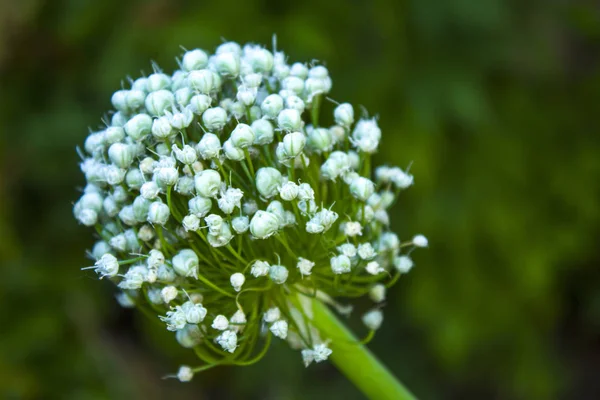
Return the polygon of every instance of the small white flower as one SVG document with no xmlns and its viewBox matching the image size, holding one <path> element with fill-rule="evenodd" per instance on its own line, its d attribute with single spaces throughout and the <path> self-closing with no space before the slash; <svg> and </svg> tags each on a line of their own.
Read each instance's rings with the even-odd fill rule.
<svg viewBox="0 0 600 400">
<path fill-rule="evenodd" d="M 269 269 L 269 276 L 272 281 L 277 284 L 283 284 L 287 280 L 289 273 L 288 269 L 284 266 L 280 265 L 272 265 Z"/>
<path fill-rule="evenodd" d="M 179 369 L 177 375 L 177 379 L 181 382 L 188 382 L 192 380 L 194 375 L 194 373 L 192 369 L 188 366 L 182 365 Z"/>
<path fill-rule="evenodd" d="M 225 331 L 228 328 L 229 322 L 227 318 L 223 315 L 217 315 L 213 321 L 211 327 L 217 330 Z"/>
<path fill-rule="evenodd" d="M 173 268 L 178 274 L 184 277 L 192 277 L 197 279 L 199 261 L 198 257 L 194 251 L 190 249 L 184 249 L 179 251 L 179 253 L 174 256 L 172 260 Z"/>
<path fill-rule="evenodd" d="M 263 320 L 267 323 L 272 323 L 280 319 L 281 317 L 281 313 L 278 307 L 274 307 L 269 309 L 263 314 Z"/>
<path fill-rule="evenodd" d="M 254 215 L 250 223 L 250 230 L 253 236 L 260 239 L 265 239 L 269 237 L 275 233 L 279 229 L 280 221 L 278 216 L 270 212 L 259 210 Z"/>
<path fill-rule="evenodd" d="M 113 277 L 117 275 L 119 271 L 119 266 L 117 258 L 113 255 L 109 253 L 105 253 L 100 259 L 96 261 L 95 265 L 92 267 L 88 267 L 95 269 L 95 272 L 100 275 L 100 279 L 106 276 Z"/>
<path fill-rule="evenodd" d="M 297 267 L 302 275 L 310 275 L 312 269 L 315 265 L 315 263 L 307 259 L 300 257 L 298 259 Z"/>
<path fill-rule="evenodd" d="M 147 219 L 149 223 L 153 224 L 162 225 L 166 224 L 170 216 L 170 212 L 169 207 L 165 204 L 159 201 L 150 204 L 148 211 L 148 215 Z"/>
<path fill-rule="evenodd" d="M 241 234 L 245 233 L 249 228 L 249 218 L 246 216 L 239 216 L 232 219 L 232 228 L 237 232 L 235 233 Z"/>
<path fill-rule="evenodd" d="M 196 148 L 201 157 L 206 160 L 211 159 L 217 158 L 221 149 L 221 143 L 217 135 L 210 133 L 205 133 L 200 141 L 197 145 Z"/>
<path fill-rule="evenodd" d="M 366 264 L 365 270 L 372 275 L 376 275 L 380 273 L 386 271 L 380 265 L 377 261 L 372 261 Z"/>
<path fill-rule="evenodd" d="M 414 265 L 413 261 L 410 257 L 406 256 L 399 256 L 394 258 L 394 265 L 397 270 L 401 273 L 406 273 L 410 271 Z"/>
<path fill-rule="evenodd" d="M 288 331 L 288 323 L 284 320 L 278 320 L 273 323 L 269 328 L 272 333 L 277 337 L 282 339 L 286 339 Z"/>
<path fill-rule="evenodd" d="M 185 314 L 180 306 L 176 306 L 172 311 L 167 311 L 166 316 L 160 316 L 159 318 L 164 322 L 166 322 L 167 326 L 167 330 L 172 331 L 176 331 L 182 329 L 186 326 L 187 321 L 186 320 Z"/>
<path fill-rule="evenodd" d="M 345 243 L 337 247 L 337 250 L 342 254 L 350 258 L 355 257 L 357 253 L 357 249 L 356 248 L 353 244 L 349 243 Z"/>
<path fill-rule="evenodd" d="M 373 182 L 366 178 L 362 177 L 358 177 L 351 182 L 350 187 L 350 191 L 353 196 L 361 201 L 366 201 L 374 192 L 375 187 Z"/>
<path fill-rule="evenodd" d="M 301 200 L 314 200 L 315 196 L 314 190 L 312 188 L 308 183 L 303 183 L 299 185 L 298 194 L 298 198 Z"/>
<path fill-rule="evenodd" d="M 216 197 L 218 195 L 221 184 L 221 178 L 220 174 L 216 170 L 208 169 L 203 171 L 199 174 L 195 176 L 195 185 L 198 195 L 208 198 Z"/>
<path fill-rule="evenodd" d="M 237 347 L 237 334 L 232 330 L 226 330 L 220 335 L 216 339 L 217 343 L 225 350 L 231 353 L 233 353 Z"/>
<path fill-rule="evenodd" d="M 184 303 L 181 307 L 185 315 L 187 323 L 192 324 L 198 324 L 204 320 L 207 314 L 207 309 L 202 306 L 202 304 L 197 304 L 190 300 Z"/>
<path fill-rule="evenodd" d="M 275 94 L 271 94 L 264 99 L 261 105 L 261 109 L 264 114 L 268 117 L 272 119 L 276 118 L 283 109 L 283 100 L 280 95 Z"/>
<path fill-rule="evenodd" d="M 351 104 L 347 103 L 342 103 L 335 108 L 334 113 L 334 118 L 337 124 L 345 127 L 349 127 L 353 124 L 354 120 L 354 112 Z"/>
<path fill-rule="evenodd" d="M 358 222 L 353 222 L 351 221 L 346 223 L 344 227 L 344 231 L 345 235 L 349 237 L 360 236 L 362 235 L 362 225 Z"/>
<path fill-rule="evenodd" d="M 270 167 L 263 167 L 258 170 L 256 174 L 256 187 L 258 191 L 262 196 L 266 198 L 270 198 L 278 194 L 279 188 L 281 185 L 282 180 L 282 176 L 280 172 L 274 168 Z"/>
<path fill-rule="evenodd" d="M 362 320 L 366 327 L 372 330 L 376 330 L 380 328 L 383 321 L 383 313 L 379 310 L 372 310 L 363 315 Z"/>
<path fill-rule="evenodd" d="M 207 108 L 202 115 L 202 121 L 207 130 L 214 131 L 221 131 L 227 122 L 227 113 L 223 108 L 219 107 L 214 107 L 212 108 Z"/>
<path fill-rule="evenodd" d="M 199 218 L 206 216 L 212 207 L 212 203 L 211 199 L 199 196 L 197 196 L 189 200 L 188 205 L 191 214 L 195 215 Z"/>
<path fill-rule="evenodd" d="M 295 182 L 289 181 L 284 184 L 283 184 L 279 190 L 279 193 L 282 199 L 287 201 L 291 201 L 295 199 L 298 195 L 299 193 L 299 187 Z"/>
<path fill-rule="evenodd" d="M 293 132 L 285 135 L 282 142 L 283 146 L 283 150 L 287 158 L 292 158 L 297 157 L 302 151 L 306 143 L 306 139 L 305 135 L 301 132 Z"/>
<path fill-rule="evenodd" d="M 245 276 L 241 273 L 238 272 L 231 275 L 230 280 L 230 282 L 232 286 L 236 292 L 239 292 L 245 281 Z"/>
<path fill-rule="evenodd" d="M 423 248 L 428 246 L 428 242 L 427 238 L 423 235 L 419 234 L 420 235 L 415 235 L 412 240 L 413 244 L 417 247 L 423 247 Z"/>
<path fill-rule="evenodd" d="M 300 114 L 297 110 L 293 109 L 284 109 L 280 111 L 277 117 L 277 122 L 280 129 L 291 132 L 292 131 L 296 131 L 300 129 L 302 125 L 302 120 Z"/>
<path fill-rule="evenodd" d="M 268 262 L 259 260 L 258 260 L 256 261 L 255 261 L 251 269 L 251 275 L 252 275 L 257 278 L 259 277 L 268 275 L 270 266 Z"/>
<path fill-rule="evenodd" d="M 243 149 L 248 147 L 252 145 L 255 139 L 255 134 L 253 130 L 250 126 L 246 124 L 240 123 L 234 129 L 231 134 L 230 138 L 231 142 L 235 147 Z"/>
<path fill-rule="evenodd" d="M 351 271 L 351 261 L 347 256 L 343 255 L 332 257 L 330 261 L 332 270 L 334 274 L 340 274 L 347 273 Z"/>
<path fill-rule="evenodd" d="M 377 303 L 379 303 L 385 300 L 386 292 L 386 288 L 384 284 L 380 283 L 376 284 L 371 288 L 369 292 L 369 296 L 371 300 Z"/>
<path fill-rule="evenodd" d="M 174 286 L 165 286 L 161 291 L 161 296 L 164 303 L 167 304 L 171 302 L 173 300 L 178 297 L 178 291 L 176 287 Z"/>
<path fill-rule="evenodd" d="M 184 217 L 182 221 L 182 224 L 185 230 L 189 232 L 190 231 L 196 231 L 199 229 L 200 225 L 200 218 L 198 218 L 195 214 L 191 214 Z"/>
<path fill-rule="evenodd" d="M 360 258 L 364 260 L 369 260 L 375 257 L 376 254 L 375 251 L 370 243 L 363 243 L 358 246 L 358 251 L 357 251 Z"/>
</svg>

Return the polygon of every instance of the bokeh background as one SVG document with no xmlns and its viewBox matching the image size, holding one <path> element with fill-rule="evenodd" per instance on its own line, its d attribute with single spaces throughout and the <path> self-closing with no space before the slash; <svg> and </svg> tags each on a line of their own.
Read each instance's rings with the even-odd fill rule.
<svg viewBox="0 0 600 400">
<path fill-rule="evenodd" d="M 10 399 L 361 399 L 361 395 L 329 364 L 304 369 L 296 352 L 275 344 L 264 361 L 252 367 L 211 369 L 187 385 L 159 378 L 191 358 L 164 329 L 157 329 L 140 314 L 117 307 L 112 288 L 78 269 L 89 264 L 83 253 L 92 243 L 92 233 L 74 223 L 71 206 L 84 182 L 75 149 L 110 106 L 110 96 L 127 76 L 150 70 L 150 59 L 172 71 L 180 47 L 214 49 L 223 39 L 270 44 L 273 32 L 291 60 L 325 60 L 334 81 L 331 97 L 377 112 L 385 136 L 377 161 L 411 166 L 417 181 L 394 210 L 393 225 L 403 238 L 420 231 L 430 238 L 430 249 L 415 255 L 417 267 L 401 280 L 389 297 L 385 324 L 370 347 L 422 399 L 600 399 L 600 131 L 600 11 L 594 1 L 409 0 L 241 1 L 3 0 L 0 9 L 0 397 Z"/>
</svg>

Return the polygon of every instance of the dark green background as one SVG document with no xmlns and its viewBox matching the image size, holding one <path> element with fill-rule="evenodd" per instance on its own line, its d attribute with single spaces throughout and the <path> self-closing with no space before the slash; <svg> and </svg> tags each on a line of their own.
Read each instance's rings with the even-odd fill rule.
<svg viewBox="0 0 600 400">
<path fill-rule="evenodd" d="M 78 269 L 88 264 L 83 251 L 92 244 L 92 232 L 76 224 L 70 210 L 84 179 L 78 168 L 75 149 L 110 106 L 110 96 L 126 76 L 149 70 L 151 58 L 171 72 L 180 46 L 214 49 L 223 39 L 270 44 L 272 32 L 293 61 L 325 60 L 334 82 L 331 97 L 365 107 L 378 117 L 384 134 L 378 161 L 411 166 L 417 181 L 394 209 L 393 226 L 402 238 L 421 231 L 430 238 L 430 249 L 415 254 L 416 268 L 397 285 L 389 297 L 385 324 L 370 347 L 422 399 L 600 399 L 600 141 L 598 125 L 600 106 L 600 15 L 592 1 L 413 0 L 409 1 L 239 1 L 6 0 L 0 3 L 0 397 L 12 399 L 154 399 L 165 398 L 358 399 L 362 396 L 329 364 L 304 369 L 297 354 L 281 344 L 273 346 L 266 359 L 254 367 L 216 369 L 200 375 L 190 385 L 159 379 L 180 363 L 193 361 L 164 329 L 157 329 L 139 314 L 122 310 L 114 303 L 113 288 Z"/>
</svg>

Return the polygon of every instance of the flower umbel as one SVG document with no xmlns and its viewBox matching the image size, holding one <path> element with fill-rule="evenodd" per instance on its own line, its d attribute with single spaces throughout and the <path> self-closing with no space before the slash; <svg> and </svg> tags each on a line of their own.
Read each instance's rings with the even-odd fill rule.
<svg viewBox="0 0 600 400">
<path fill-rule="evenodd" d="M 429 246 L 423 234 L 403 242 L 390 229 L 387 211 L 394 203 L 400 191 L 413 185 L 413 176 L 397 167 L 383 166 L 371 171 L 371 158 L 383 136 L 375 118 L 357 117 L 349 102 L 332 107 L 326 123 L 319 119 L 332 83 L 325 66 L 297 63 L 288 66 L 284 52 L 272 52 L 260 46 L 228 42 L 219 46 L 213 56 L 199 49 L 184 52 L 179 69 L 169 76 L 156 68 L 152 75 L 132 80 L 129 88 L 116 91 L 111 99 L 115 110 L 109 123 L 88 136 L 83 147 L 81 169 L 88 181 L 83 194 L 74 206 L 74 215 L 81 224 L 96 228 L 98 240 L 90 253 L 95 263 L 90 267 L 99 277 L 113 281 L 121 290 L 121 304 L 134 305 L 158 317 L 183 347 L 192 348 L 204 365 L 194 368 L 182 365 L 176 377 L 187 383 L 197 372 L 216 365 L 247 365 L 257 362 L 268 350 L 271 340 L 285 340 L 300 353 L 305 365 L 326 360 L 332 352 L 328 345 L 333 338 L 323 337 L 314 323 L 309 299 L 333 306 L 339 313 L 348 314 L 352 308 L 342 301 L 363 296 L 371 299 L 377 307 L 361 317 L 371 336 L 383 323 L 382 305 L 387 289 L 414 266 L 409 254 L 415 248 Z"/>
</svg>

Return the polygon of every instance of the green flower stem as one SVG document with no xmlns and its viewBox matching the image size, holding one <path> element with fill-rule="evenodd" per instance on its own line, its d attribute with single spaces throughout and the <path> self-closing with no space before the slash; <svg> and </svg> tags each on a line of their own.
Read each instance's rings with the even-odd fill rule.
<svg viewBox="0 0 600 400">
<path fill-rule="evenodd" d="M 314 316 L 313 323 L 322 333 L 323 339 L 331 339 L 329 346 L 333 351 L 330 358 L 342 373 L 351 381 L 370 399 L 384 400 L 388 399 L 401 400 L 411 400 L 416 399 L 368 349 L 358 341 L 355 337 L 335 315 L 322 302 L 313 300 L 313 306 Z"/>
</svg>

